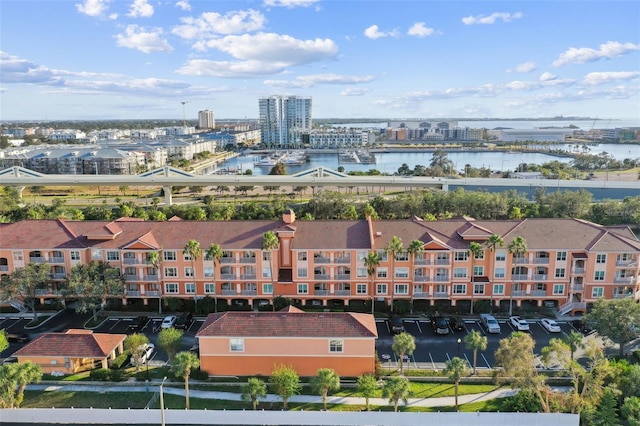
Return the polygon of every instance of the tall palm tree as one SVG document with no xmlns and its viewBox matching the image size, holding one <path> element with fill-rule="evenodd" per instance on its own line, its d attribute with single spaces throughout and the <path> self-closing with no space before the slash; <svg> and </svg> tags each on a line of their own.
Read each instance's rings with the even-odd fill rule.
<svg viewBox="0 0 640 426">
<path fill-rule="evenodd" d="M 152 251 L 147 253 L 146 263 L 151 266 L 155 268 L 156 272 L 156 282 L 159 294 L 158 299 L 159 306 L 158 307 L 158 313 L 161 314 L 162 312 L 162 293 L 160 281 L 161 277 L 160 273 L 161 269 L 162 261 L 162 257 L 159 251 Z"/>
<path fill-rule="evenodd" d="M 460 379 L 466 374 L 467 370 L 466 362 L 462 359 L 458 357 L 455 357 L 450 360 L 446 362 L 446 366 L 444 371 L 447 376 L 454 381 L 455 389 L 455 410 L 458 411 L 458 391 Z"/>
<path fill-rule="evenodd" d="M 406 377 L 396 376 L 390 379 L 385 381 L 382 390 L 383 397 L 389 398 L 389 402 L 392 402 L 394 406 L 394 412 L 398 411 L 399 400 L 402 400 L 406 405 L 408 401 L 407 400 L 411 393 L 409 380 Z"/>
<path fill-rule="evenodd" d="M 477 354 L 478 350 L 484 351 L 487 349 L 488 341 L 487 337 L 483 335 L 477 330 L 473 330 L 464 337 L 465 347 L 473 351 L 473 374 L 475 375 L 477 372 Z"/>
<path fill-rule="evenodd" d="M 268 231 L 263 234 L 263 238 L 261 248 L 264 251 L 269 253 L 269 258 L 270 274 L 272 289 L 272 306 L 274 312 L 275 310 L 275 295 L 273 267 L 273 251 L 279 247 L 279 239 L 274 231 Z"/>
<path fill-rule="evenodd" d="M 528 248 L 525 240 L 522 236 L 517 236 L 511 241 L 507 247 L 508 251 L 512 254 L 514 258 L 519 258 L 528 252 Z M 511 280 L 510 290 L 509 311 L 509 316 L 511 316 L 513 311 L 512 307 L 513 295 L 513 280 Z"/>
<path fill-rule="evenodd" d="M 214 282 L 215 280 L 215 270 L 218 263 L 223 254 L 223 251 L 220 245 L 212 243 L 206 250 L 206 254 L 212 261 L 214 269 Z M 214 293 L 214 309 L 217 314 L 217 284 Z"/>
<path fill-rule="evenodd" d="M 197 289 L 197 284 L 195 266 L 195 260 L 199 259 L 202 253 L 201 249 L 200 244 L 197 240 L 190 239 L 185 246 L 183 250 L 183 254 L 189 255 L 191 264 L 194 284 Z"/>
<path fill-rule="evenodd" d="M 16 376 L 14 378 L 17 385 L 17 390 L 15 402 L 16 407 L 20 406 L 24 398 L 24 392 L 28 384 L 40 382 L 43 374 L 41 366 L 28 361 L 19 365 Z"/>
<path fill-rule="evenodd" d="M 243 386 L 242 401 L 251 401 L 254 412 L 255 411 L 259 402 L 259 398 L 264 398 L 267 394 L 267 390 L 266 383 L 262 380 L 258 378 L 249 378 L 246 385 Z"/>
<path fill-rule="evenodd" d="M 412 262 L 412 266 L 415 266 L 415 260 L 416 256 L 424 251 L 424 243 L 419 240 L 415 239 L 410 242 L 410 243 L 407 249 L 407 251 L 411 257 Z M 412 304 L 411 309 L 413 309 L 413 288 L 411 292 L 412 296 Z"/>
<path fill-rule="evenodd" d="M 317 375 L 312 378 L 311 383 L 312 388 L 321 395 L 323 403 L 324 410 L 328 409 L 326 405 L 328 392 L 333 390 L 336 391 L 340 389 L 340 378 L 338 374 L 332 369 L 328 368 L 321 368 L 317 370 Z"/>
<path fill-rule="evenodd" d="M 380 263 L 380 259 L 376 251 L 372 251 L 367 254 L 364 260 L 364 264 L 367 269 L 367 273 L 371 286 L 372 308 L 372 315 L 374 314 L 375 306 L 375 300 L 374 298 L 375 290 L 374 288 L 375 282 L 374 278 L 378 267 Z"/>
<path fill-rule="evenodd" d="M 483 247 L 478 243 L 473 241 L 469 243 L 469 248 L 466 254 L 471 257 L 471 301 L 470 314 L 473 314 L 474 310 L 474 305 L 475 279 L 474 269 L 475 267 L 475 259 L 481 257 L 483 253 Z"/>
<path fill-rule="evenodd" d="M 397 254 L 403 252 L 404 248 L 402 242 L 400 238 L 394 235 L 390 241 L 386 244 L 385 251 L 389 257 L 391 256 L 391 293 L 391 307 L 390 305 L 391 312 L 393 312 L 394 294 L 394 288 L 395 266 L 395 259 Z"/>
<path fill-rule="evenodd" d="M 172 369 L 175 375 L 184 379 L 185 387 L 186 409 L 190 409 L 189 390 L 189 378 L 192 371 L 200 367 L 200 361 L 197 355 L 192 352 L 185 351 L 177 354 L 175 357 Z"/>
<path fill-rule="evenodd" d="M 504 247 L 504 241 L 502 237 L 496 234 L 492 234 L 485 243 L 485 247 L 488 249 L 491 254 L 492 258 L 492 269 L 490 273 L 491 295 L 491 304 L 490 311 L 493 312 L 493 280 L 495 277 L 495 257 L 494 253 L 497 247 Z"/>
<path fill-rule="evenodd" d="M 395 335 L 393 339 L 392 349 L 398 356 L 401 362 L 400 367 L 400 375 L 403 375 L 404 358 L 405 354 L 409 356 L 413 353 L 416 347 L 415 338 L 411 334 L 404 332 Z"/>
</svg>

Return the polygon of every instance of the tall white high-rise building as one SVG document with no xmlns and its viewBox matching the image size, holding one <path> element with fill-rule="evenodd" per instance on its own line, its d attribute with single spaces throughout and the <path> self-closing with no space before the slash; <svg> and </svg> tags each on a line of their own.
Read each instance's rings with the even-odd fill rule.
<svg viewBox="0 0 640 426">
<path fill-rule="evenodd" d="M 290 148 L 299 147 L 302 143 L 302 133 L 308 132 L 312 127 L 312 102 L 311 97 L 287 96 L 271 96 L 259 99 L 259 111 L 261 134 L 261 142 L 268 147 L 275 148 Z"/>
<path fill-rule="evenodd" d="M 215 129 L 215 119 L 214 112 L 208 110 L 198 111 L 198 129 Z"/>
</svg>

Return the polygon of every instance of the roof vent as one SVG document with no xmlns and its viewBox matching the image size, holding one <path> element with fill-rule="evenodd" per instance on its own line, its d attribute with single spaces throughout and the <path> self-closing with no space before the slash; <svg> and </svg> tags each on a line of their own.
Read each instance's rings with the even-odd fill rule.
<svg viewBox="0 0 640 426">
<path fill-rule="evenodd" d="M 375 235 L 379 237 L 382 236 L 382 232 L 380 231 L 376 231 Z"/>
</svg>

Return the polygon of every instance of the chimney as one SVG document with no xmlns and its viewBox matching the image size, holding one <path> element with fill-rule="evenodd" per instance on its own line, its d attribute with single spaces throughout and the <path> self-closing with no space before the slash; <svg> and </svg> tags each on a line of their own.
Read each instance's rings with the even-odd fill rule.
<svg viewBox="0 0 640 426">
<path fill-rule="evenodd" d="M 294 211 L 291 209 L 289 209 L 283 213 L 283 222 L 286 224 L 291 224 L 295 222 L 296 217 Z"/>
</svg>

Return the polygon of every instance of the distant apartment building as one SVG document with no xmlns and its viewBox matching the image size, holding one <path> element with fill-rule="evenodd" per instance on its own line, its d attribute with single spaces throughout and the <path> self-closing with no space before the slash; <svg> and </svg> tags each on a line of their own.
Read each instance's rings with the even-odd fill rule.
<svg viewBox="0 0 640 426">
<path fill-rule="evenodd" d="M 573 136 L 575 130 L 571 129 L 500 129 L 502 130 L 492 131 L 492 133 L 496 134 L 499 140 L 506 142 L 522 142 L 531 141 L 564 143 L 568 137 Z"/>
<path fill-rule="evenodd" d="M 67 129 L 62 130 L 56 130 L 48 136 L 49 140 L 54 141 L 77 140 L 83 139 L 87 137 L 85 133 L 79 130 Z"/>
<path fill-rule="evenodd" d="M 309 146 L 312 148 L 342 148 L 367 146 L 376 142 L 376 136 L 372 131 L 359 129 L 348 129 L 340 128 L 334 129 L 327 128 L 319 130 L 311 130 L 309 133 Z"/>
<path fill-rule="evenodd" d="M 302 135 L 308 133 L 312 127 L 312 97 L 286 96 L 272 96 L 259 99 L 259 113 L 261 133 L 261 141 L 263 145 L 272 148 L 287 148 L 298 147 L 302 145 L 303 141 Z"/>
<path fill-rule="evenodd" d="M 216 128 L 215 116 L 213 111 L 204 110 L 198 112 L 198 126 L 197 124 L 198 129 L 204 129 L 208 130 Z"/>
<path fill-rule="evenodd" d="M 131 131 L 127 129 L 126 130 L 118 129 L 100 129 L 102 130 L 97 130 L 89 132 L 87 136 L 92 140 L 96 141 L 99 140 L 113 140 L 118 139 L 129 138 L 131 134 Z"/>
</svg>

